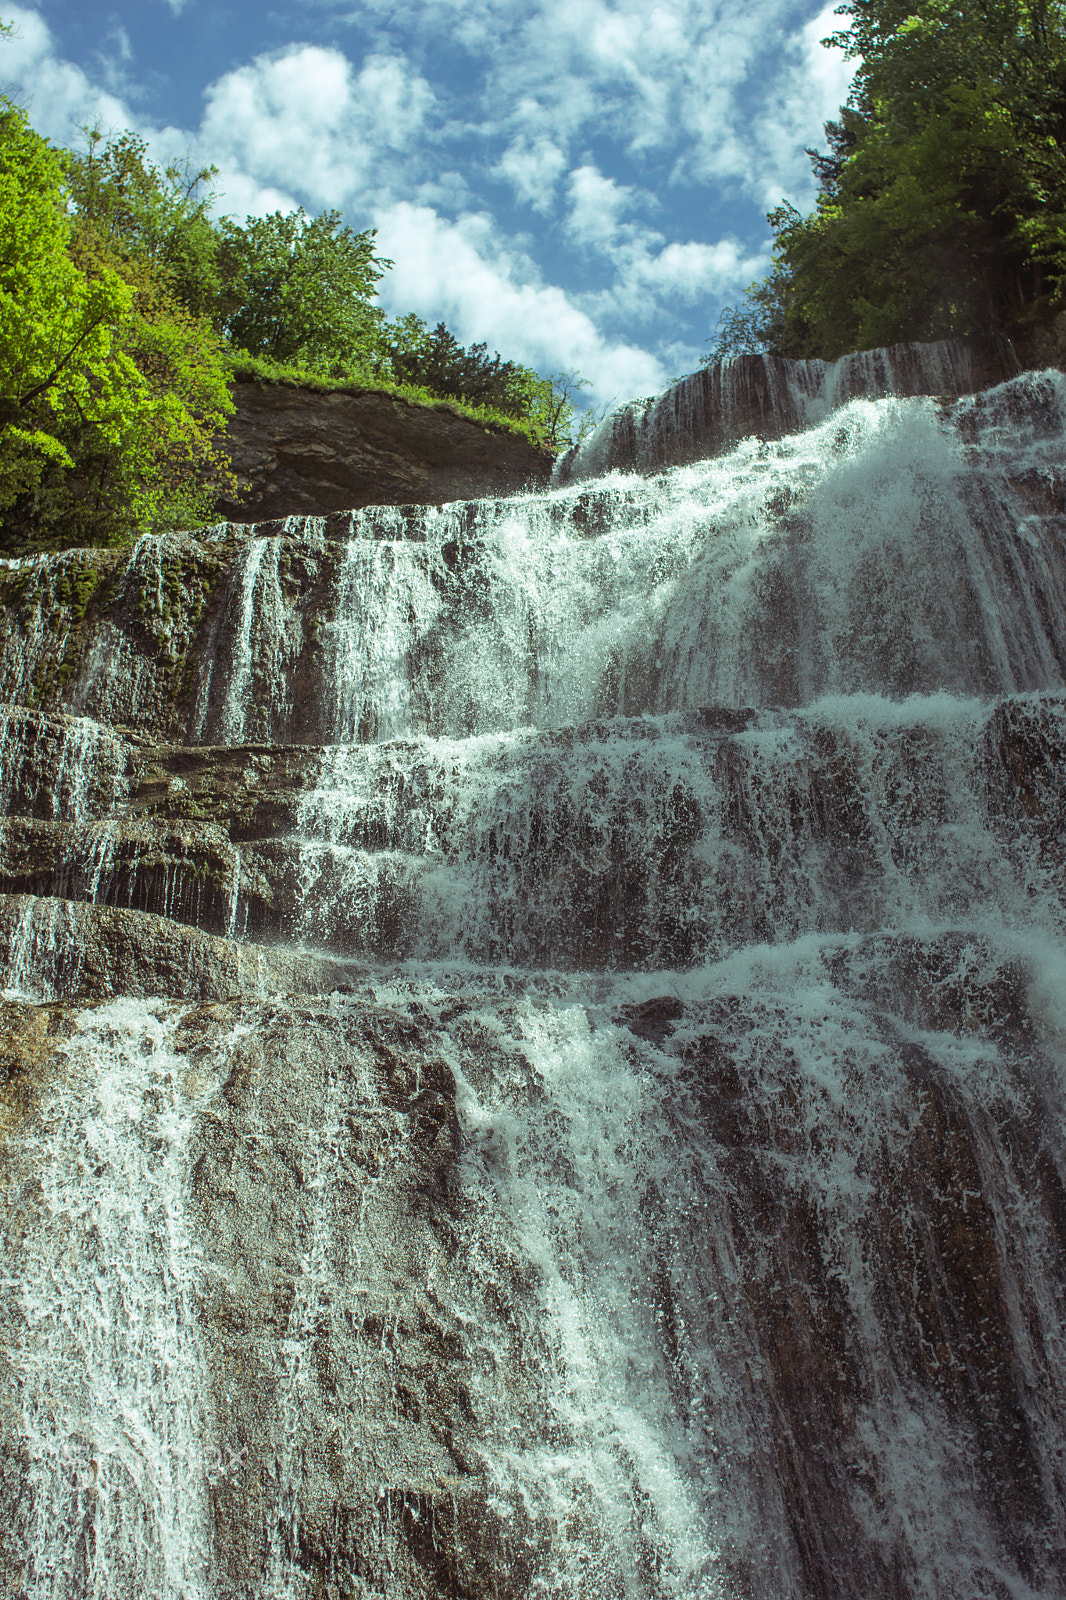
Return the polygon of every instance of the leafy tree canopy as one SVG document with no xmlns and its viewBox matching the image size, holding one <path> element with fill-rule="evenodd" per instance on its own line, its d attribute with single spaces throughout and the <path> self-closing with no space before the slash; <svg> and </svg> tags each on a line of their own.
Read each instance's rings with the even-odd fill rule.
<svg viewBox="0 0 1066 1600">
<path fill-rule="evenodd" d="M 392 263 L 374 254 L 375 230 L 357 233 L 342 224 L 340 212 L 329 210 L 312 219 L 301 211 L 258 218 L 248 217 L 243 227 L 227 219 L 220 225 L 218 323 L 228 339 L 253 355 L 275 361 L 301 363 L 335 377 L 376 368 L 384 357 L 382 338 L 385 315 L 373 301 L 377 283 Z"/>
<path fill-rule="evenodd" d="M 1047 314 L 1066 294 L 1066 7 L 1061 0 L 852 0 L 838 11 L 850 24 L 830 40 L 860 62 L 849 102 L 826 129 L 829 153 L 809 152 L 821 188 L 816 210 L 806 218 L 786 204 L 768 215 L 776 235 L 771 278 L 749 290 L 748 305 L 722 330 L 715 355 L 734 353 L 738 342 L 793 356 L 834 355 L 895 341 L 1010 329 L 1026 318 Z"/>
<path fill-rule="evenodd" d="M 161 172 L 148 158 L 146 141 L 128 131 L 106 142 L 98 129 L 89 129 L 86 151 L 66 155 L 66 178 L 75 213 L 76 246 L 84 252 L 102 247 L 130 268 L 137 262 L 148 263 L 153 280 L 167 288 L 173 298 L 193 314 L 214 316 L 221 287 L 218 263 L 219 239 L 209 211 L 215 194 L 208 187 L 218 171 L 213 167 L 194 169 L 174 162 Z"/>
<path fill-rule="evenodd" d="M 521 408 L 519 398 L 511 387 L 520 369 L 516 363 L 503 361 L 497 352 L 489 358 L 486 343 L 478 343 L 465 350 L 441 321 L 431 332 L 418 316 L 409 315 L 392 326 L 388 353 L 392 371 L 403 381 L 423 386 L 435 393 L 492 406 L 508 415 Z"/>
<path fill-rule="evenodd" d="M 431 331 L 416 315 L 408 315 L 387 326 L 386 352 L 391 374 L 402 382 L 420 386 L 437 395 L 454 397 L 527 422 L 548 449 L 559 450 L 569 444 L 577 410 L 574 401 L 588 383 L 571 371 L 543 376 L 517 362 L 503 360 L 496 351 L 491 357 L 484 342 L 464 348 L 442 322 Z"/>
<path fill-rule="evenodd" d="M 144 270 L 123 274 L 123 258 L 97 243 L 78 259 L 63 157 L 30 128 L 24 111 L 0 98 L 0 509 L 5 509 L 5 536 L 10 542 L 32 526 L 34 541 L 129 537 L 134 530 L 205 520 L 225 470 L 213 443 L 230 406 L 220 345 L 208 325 L 171 299 L 165 287 Z"/>
</svg>

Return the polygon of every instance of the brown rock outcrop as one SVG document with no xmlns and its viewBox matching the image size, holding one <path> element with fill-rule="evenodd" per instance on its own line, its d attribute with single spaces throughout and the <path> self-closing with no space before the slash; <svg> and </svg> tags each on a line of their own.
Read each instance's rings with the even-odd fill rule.
<svg viewBox="0 0 1066 1600">
<path fill-rule="evenodd" d="M 379 391 L 322 391 L 240 381 L 235 388 L 236 409 L 228 428 L 226 442 L 241 489 L 238 500 L 219 502 L 219 514 L 229 519 L 249 522 L 292 515 L 318 515 L 372 505 L 432 504 L 512 493 L 545 484 L 550 474 L 553 456 L 537 449 L 521 434 L 489 428 L 446 407 L 421 406 Z"/>
</svg>

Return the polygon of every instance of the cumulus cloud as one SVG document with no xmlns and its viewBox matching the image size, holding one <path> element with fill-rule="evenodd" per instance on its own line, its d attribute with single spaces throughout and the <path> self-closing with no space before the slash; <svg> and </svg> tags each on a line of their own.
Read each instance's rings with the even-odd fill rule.
<svg viewBox="0 0 1066 1600">
<path fill-rule="evenodd" d="M 768 266 L 765 252 L 746 249 L 730 235 L 716 241 L 667 240 L 662 233 L 639 222 L 623 220 L 625 214 L 647 198 L 601 174 L 594 165 L 585 164 L 571 172 L 568 185 L 570 208 L 566 231 L 585 251 L 611 261 L 614 276 L 611 287 L 585 299 L 601 312 L 629 320 L 646 321 L 661 313 L 664 302 L 675 305 L 734 295 Z"/>
<path fill-rule="evenodd" d="M 490 55 L 484 111 L 528 139 L 546 135 L 568 153 L 590 138 L 608 139 L 640 166 L 667 157 L 670 183 L 725 181 L 763 205 L 790 189 L 801 204 L 813 194 L 803 148 L 821 138 L 822 125 L 847 97 L 852 70 L 839 51 L 826 51 L 819 41 L 838 26 L 831 5 L 800 25 L 794 0 L 604 0 L 537 0 L 525 8 L 510 0 L 490 0 L 508 46 Z M 430 12 L 450 8 L 451 0 L 425 0 Z"/>
<path fill-rule="evenodd" d="M 134 113 L 127 101 L 91 79 L 82 68 L 60 58 L 47 25 L 38 13 L 18 6 L 9 8 L 17 36 L 3 43 L 0 71 L 28 105 L 35 127 L 60 144 L 78 143 L 80 126 L 98 123 L 105 132 L 133 127 L 147 139 L 155 159 L 164 162 L 179 152 L 218 166 L 227 209 L 239 214 L 293 208 L 298 200 L 313 209 L 372 202 L 395 181 L 408 188 L 416 179 L 408 155 L 417 152 L 434 104 L 433 88 L 401 57 L 374 53 L 357 70 L 338 49 L 298 44 L 268 55 L 260 55 L 207 86 L 201 124 L 193 130 L 152 127 Z M 111 35 L 121 46 L 128 38 L 120 27 Z"/>
<path fill-rule="evenodd" d="M 592 397 L 601 403 L 631 394 L 651 392 L 663 386 L 670 376 L 655 355 L 628 342 L 607 339 L 590 316 L 562 288 L 541 282 L 534 261 L 499 238 L 489 216 L 468 214 L 451 223 L 430 208 L 400 202 L 376 214 L 380 245 L 397 263 L 384 288 L 388 301 L 397 311 L 412 310 L 429 319 L 444 319 L 464 342 L 484 341 L 512 358 L 543 371 L 575 368 L 592 383 Z"/>
<path fill-rule="evenodd" d="M 569 214 L 566 225 L 569 236 L 586 249 L 603 251 L 614 246 L 618 239 L 621 217 L 634 203 L 631 189 L 604 175 L 592 164 L 584 164 L 570 172 L 568 184 Z"/>
<path fill-rule="evenodd" d="M 836 109 L 847 90 L 848 72 L 815 42 L 833 27 L 831 11 L 797 30 L 794 0 L 609 0 L 535 0 L 525 7 L 512 0 L 489 0 L 474 9 L 479 37 L 494 32 L 507 43 L 489 53 L 484 110 L 505 128 L 519 129 L 527 141 L 546 136 L 566 151 L 591 135 L 610 139 L 636 161 L 671 151 L 675 181 L 726 176 L 761 198 L 775 163 L 787 178 L 795 172 L 795 151 L 819 136 L 821 122 Z M 453 0 L 425 0 L 419 12 L 442 28 L 453 13 Z M 767 142 L 755 150 L 760 130 Z M 827 60 L 815 62 L 811 47 Z"/>
<path fill-rule="evenodd" d="M 253 61 L 218 80 L 207 90 L 205 114 L 197 138 L 198 146 L 218 164 L 229 184 L 240 174 L 265 188 L 277 187 L 302 194 L 315 208 L 342 207 L 361 197 L 370 185 L 380 188 L 391 154 L 409 149 L 417 140 L 434 99 L 430 86 L 397 57 L 371 55 L 357 73 L 341 51 L 303 44 Z"/>
<path fill-rule="evenodd" d="M 533 139 L 518 137 L 507 146 L 499 160 L 491 169 L 493 175 L 506 181 L 519 201 L 542 213 L 548 212 L 555 203 L 557 182 L 566 166 L 565 154 L 554 140 L 543 135 Z"/>
<path fill-rule="evenodd" d="M 786 193 L 801 207 L 813 202 L 814 188 L 804 148 L 821 142 L 823 122 L 834 115 L 848 95 L 852 71 L 839 50 L 827 50 L 818 42 L 835 29 L 833 8 L 828 8 L 799 28 L 778 33 L 769 14 L 777 8 L 775 0 L 763 0 L 764 28 L 747 30 L 735 39 L 731 29 L 724 44 L 725 63 L 744 66 L 743 74 L 718 82 L 715 92 L 705 93 L 697 72 L 687 74 L 678 94 L 678 121 L 685 131 L 671 176 L 674 183 L 727 181 L 745 191 L 763 207 L 777 203 Z M 696 55 L 695 64 L 707 53 L 707 46 Z"/>
<path fill-rule="evenodd" d="M 625 282 L 639 292 L 644 290 L 665 292 L 685 303 L 692 303 L 713 294 L 731 293 L 750 282 L 768 264 L 764 255 L 746 252 L 736 239 L 726 238 L 713 243 L 673 241 L 657 252 L 646 249 L 634 250 L 624 275 Z"/>
<path fill-rule="evenodd" d="M 767 205 L 777 204 L 786 193 L 801 205 L 813 200 L 813 181 L 803 148 L 823 145 L 823 124 L 835 115 L 847 97 L 854 68 L 839 49 L 826 49 L 820 42 L 840 25 L 832 6 L 807 23 L 794 38 L 787 70 L 781 77 L 776 94 L 770 98 L 758 123 L 759 148 L 764 154 L 760 174 L 760 199 Z"/>
<path fill-rule="evenodd" d="M 133 125 L 127 107 L 117 95 L 93 82 L 82 69 L 57 57 L 50 32 L 39 13 L 17 5 L 7 5 L 4 10 L 4 20 L 14 24 L 14 37 L 0 42 L 0 76 L 26 106 L 38 131 L 59 144 L 69 145 L 79 141 L 81 126 L 98 124 L 104 129 L 120 129 Z"/>
</svg>

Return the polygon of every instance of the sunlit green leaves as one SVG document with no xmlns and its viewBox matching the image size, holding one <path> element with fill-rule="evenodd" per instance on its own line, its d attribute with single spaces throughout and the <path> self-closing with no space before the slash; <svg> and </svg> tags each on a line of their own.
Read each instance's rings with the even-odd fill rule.
<svg viewBox="0 0 1066 1600">
<path fill-rule="evenodd" d="M 374 255 L 374 230 L 356 233 L 342 224 L 339 212 L 327 211 L 312 219 L 302 211 L 247 219 L 243 226 L 227 220 L 221 226 L 219 323 L 232 342 L 253 355 L 275 361 L 301 363 L 339 377 L 365 367 L 369 372 L 382 359 L 381 334 L 385 315 L 374 302 L 377 282 L 391 263 Z"/>
<path fill-rule="evenodd" d="M 90 281 L 75 265 L 67 250 L 70 232 L 62 165 L 58 154 L 32 131 L 23 112 L 6 101 L 0 103 L 0 426 L 3 432 L 0 465 L 0 507 L 38 481 L 41 467 L 70 458 L 56 435 L 65 425 L 109 417 L 122 384 L 137 378 L 120 346 L 119 329 L 132 304 L 132 292 L 111 272 Z"/>
<path fill-rule="evenodd" d="M 146 262 L 114 247 L 94 231 L 94 220 L 74 213 L 63 158 L 31 129 L 23 112 L 4 100 L 0 104 L 0 509 L 5 510 L 5 539 L 107 541 L 175 522 L 196 523 L 209 513 L 215 487 L 226 475 L 214 443 L 230 404 L 222 346 L 209 324 L 173 301 L 162 278 Z"/>
<path fill-rule="evenodd" d="M 209 213 L 213 196 L 207 186 L 216 175 L 215 167 L 192 169 L 175 163 L 162 172 L 148 158 L 146 141 L 128 130 L 105 143 L 98 131 L 89 130 L 85 151 L 66 154 L 66 174 L 81 251 L 91 248 L 90 240 L 129 265 L 142 260 L 150 265 L 154 281 L 164 283 L 176 300 L 195 313 L 213 315 L 219 294 L 218 237 Z"/>
</svg>

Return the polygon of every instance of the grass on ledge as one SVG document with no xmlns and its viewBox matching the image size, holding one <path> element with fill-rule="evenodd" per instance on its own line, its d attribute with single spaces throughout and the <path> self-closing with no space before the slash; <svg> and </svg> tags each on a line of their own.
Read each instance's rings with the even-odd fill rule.
<svg viewBox="0 0 1066 1600">
<path fill-rule="evenodd" d="M 551 454 L 555 453 L 532 423 L 477 403 L 436 395 L 423 387 L 384 380 L 363 370 L 353 371 L 338 377 L 327 377 L 320 372 L 300 365 L 275 362 L 235 350 L 230 356 L 233 380 L 275 384 L 324 392 L 343 392 L 347 393 L 380 392 L 424 408 L 445 410 L 478 423 L 489 430 L 510 432 L 525 437 L 536 449 Z"/>
</svg>

